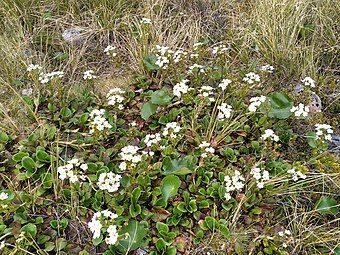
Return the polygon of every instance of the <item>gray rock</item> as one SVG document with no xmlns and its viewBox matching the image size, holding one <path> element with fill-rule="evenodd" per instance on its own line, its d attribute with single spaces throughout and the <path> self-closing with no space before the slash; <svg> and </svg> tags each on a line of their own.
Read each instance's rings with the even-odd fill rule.
<svg viewBox="0 0 340 255">
<path fill-rule="evenodd" d="M 63 39 L 68 43 L 76 45 L 80 45 L 80 44 L 84 43 L 87 37 L 84 33 L 85 29 L 78 27 L 73 27 L 65 30 L 64 31 L 62 34 Z"/>
<path fill-rule="evenodd" d="M 145 248 L 141 248 L 137 249 L 135 254 L 138 255 L 145 255 L 149 253 L 149 251 Z"/>
<path fill-rule="evenodd" d="M 317 94 L 313 93 L 312 96 L 312 101 L 308 106 L 311 110 L 316 111 L 321 111 L 322 109 L 322 103 L 320 98 Z"/>
<path fill-rule="evenodd" d="M 303 91 L 303 85 L 301 84 L 297 84 L 294 88 L 295 93 L 299 93 Z"/>
</svg>

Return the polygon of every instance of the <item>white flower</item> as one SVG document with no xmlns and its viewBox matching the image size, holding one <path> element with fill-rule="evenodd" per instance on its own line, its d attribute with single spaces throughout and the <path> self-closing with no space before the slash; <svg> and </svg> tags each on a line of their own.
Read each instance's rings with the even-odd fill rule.
<svg viewBox="0 0 340 255">
<path fill-rule="evenodd" d="M 121 175 L 116 174 L 112 172 L 106 173 L 105 172 L 100 174 L 98 180 L 97 184 L 100 190 L 106 190 L 111 193 L 117 191 L 120 185 L 120 183 Z"/>
<path fill-rule="evenodd" d="M 196 42 L 198 43 L 194 43 L 193 46 L 194 50 L 196 50 L 200 47 L 204 45 L 204 43 L 200 42 Z"/>
<path fill-rule="evenodd" d="M 260 137 L 264 140 L 268 139 L 269 138 L 270 138 L 275 141 L 277 141 L 275 142 L 279 141 L 279 137 L 276 135 L 272 129 L 266 129 L 264 134 Z"/>
<path fill-rule="evenodd" d="M 0 200 L 4 200 L 8 199 L 9 196 L 8 193 L 5 192 L 1 192 L 0 195 Z"/>
<path fill-rule="evenodd" d="M 94 75 L 94 71 L 92 70 L 88 70 L 84 72 L 83 75 L 83 79 L 86 80 L 91 80 L 95 78 L 96 78 L 98 77 Z"/>
<path fill-rule="evenodd" d="M 112 245 L 116 244 L 116 243 L 118 239 L 118 233 L 116 225 L 110 225 L 107 229 L 108 237 L 106 237 L 105 241 L 108 245 Z"/>
<path fill-rule="evenodd" d="M 203 141 L 199 146 L 199 148 L 204 149 L 204 153 L 200 154 L 202 155 L 200 156 L 204 158 L 208 156 L 208 154 L 214 154 L 215 152 L 215 150 L 212 146 L 211 148 L 211 144 L 205 141 Z"/>
<path fill-rule="evenodd" d="M 220 54 L 224 53 L 224 52 L 228 51 L 228 47 L 227 47 L 224 45 L 219 45 L 221 46 L 216 46 L 212 49 L 212 53 L 213 55 Z"/>
<path fill-rule="evenodd" d="M 140 162 L 142 158 L 140 154 L 138 154 L 138 152 L 139 148 L 136 146 L 128 145 L 130 146 L 126 146 L 121 149 L 120 156 L 123 161 L 128 161 L 132 163 L 136 163 Z"/>
<path fill-rule="evenodd" d="M 169 59 L 165 56 L 157 56 L 157 60 L 156 60 L 155 64 L 161 68 L 162 69 L 166 69 L 168 64 L 169 64 Z"/>
<path fill-rule="evenodd" d="M 99 238 L 100 237 L 102 225 L 101 222 L 94 217 L 93 217 L 91 221 L 88 224 L 88 226 L 90 230 L 93 234 L 93 239 Z"/>
<path fill-rule="evenodd" d="M 214 89 L 213 87 L 204 85 L 205 86 L 202 86 L 199 90 L 200 94 L 198 95 L 202 95 L 204 97 L 209 98 L 207 99 L 211 102 L 214 102 L 215 100 L 214 96 L 213 98 L 214 93 Z"/>
<path fill-rule="evenodd" d="M 109 45 L 104 49 L 104 53 L 106 53 L 106 55 L 114 57 L 117 56 L 116 47 Z"/>
<path fill-rule="evenodd" d="M 126 162 L 122 162 L 119 164 L 119 168 L 121 171 L 125 171 L 127 168 L 127 166 Z"/>
<path fill-rule="evenodd" d="M 185 79 L 182 80 L 182 81 L 176 84 L 173 88 L 173 94 L 176 96 L 180 98 L 182 94 L 186 94 L 189 90 L 189 86 L 185 84 L 189 82 L 189 80 Z"/>
<path fill-rule="evenodd" d="M 203 73 L 205 73 L 205 67 L 201 65 L 195 64 L 191 66 L 190 66 L 188 71 L 188 75 L 189 74 L 193 73 L 194 70 L 198 70 L 198 72 Z"/>
<path fill-rule="evenodd" d="M 176 122 L 170 122 L 172 123 L 167 123 L 165 128 L 164 128 L 162 133 L 164 137 L 165 136 L 171 135 L 170 136 L 171 138 L 175 138 L 177 137 L 176 133 L 179 133 L 181 129 L 180 125 Z"/>
<path fill-rule="evenodd" d="M 260 76 L 253 72 L 249 72 L 251 73 L 247 73 L 243 79 L 243 81 L 247 82 L 249 84 L 253 84 L 255 82 L 260 82 Z"/>
<path fill-rule="evenodd" d="M 331 126 L 327 124 L 315 124 L 315 128 L 317 132 L 316 133 L 316 140 L 322 139 L 330 141 L 332 141 L 332 137 L 331 135 L 334 131 L 333 132 L 332 126 Z"/>
<path fill-rule="evenodd" d="M 144 139 L 144 143 L 145 143 L 147 147 L 151 147 L 154 144 L 158 144 L 161 139 L 161 137 L 160 133 L 155 133 L 157 134 L 147 134 Z"/>
<path fill-rule="evenodd" d="M 296 171 L 295 168 L 293 168 L 287 171 L 287 173 L 289 173 L 292 177 L 293 181 L 295 181 L 295 182 L 299 180 L 300 179 L 306 179 L 307 176 L 299 171 Z"/>
<path fill-rule="evenodd" d="M 259 97 L 253 97 L 250 99 L 250 103 L 248 107 L 248 110 L 251 112 L 256 112 L 257 108 L 263 103 L 266 101 L 266 97 L 262 95 Z"/>
<path fill-rule="evenodd" d="M 303 82 L 305 86 L 309 86 L 313 88 L 315 87 L 316 82 L 310 77 L 306 77 L 300 81 Z"/>
<path fill-rule="evenodd" d="M 222 91 L 226 90 L 227 87 L 232 81 L 228 79 L 223 79 L 219 85 L 217 86 L 219 87 L 223 90 Z"/>
<path fill-rule="evenodd" d="M 64 76 L 64 72 L 62 71 L 53 71 L 55 72 L 47 73 L 41 73 L 39 74 L 39 78 L 38 78 L 41 83 L 43 84 L 47 83 L 51 80 L 57 77 L 58 78 L 62 78 Z"/>
<path fill-rule="evenodd" d="M 269 73 L 273 73 L 274 69 L 274 67 L 268 64 L 265 65 L 261 67 L 260 68 L 261 71 L 264 71 Z"/>
<path fill-rule="evenodd" d="M 283 243 L 282 246 L 283 248 L 287 248 L 288 247 L 286 243 Z"/>
<path fill-rule="evenodd" d="M 269 172 L 266 170 L 262 170 L 261 168 L 255 167 L 253 168 L 252 168 L 250 173 L 256 181 L 257 185 L 258 188 L 261 189 L 264 187 L 264 182 L 269 180 L 270 179 Z"/>
<path fill-rule="evenodd" d="M 290 112 L 293 112 L 296 117 L 307 117 L 310 110 L 309 111 L 309 107 L 304 105 L 305 104 L 299 103 L 299 105 L 297 106 L 293 106 L 290 110 Z"/>
<path fill-rule="evenodd" d="M 231 177 L 227 175 L 224 179 L 225 185 L 226 195 L 225 193 L 225 198 L 227 201 L 232 198 L 231 197 L 230 192 L 236 191 L 240 191 L 243 189 L 244 185 L 244 178 L 239 171 L 236 170 L 234 173 L 234 176 Z"/>
<path fill-rule="evenodd" d="M 218 115 L 218 119 L 223 120 L 229 118 L 230 118 L 232 110 L 232 107 L 229 105 L 225 103 L 223 103 L 219 106 L 217 106 L 218 111 L 219 109 Z"/>
<path fill-rule="evenodd" d="M 173 59 L 174 63 L 177 63 L 181 61 L 182 57 L 182 56 L 186 56 L 187 54 L 188 53 L 182 50 L 183 49 L 179 49 L 175 51 L 173 55 Z"/>
<path fill-rule="evenodd" d="M 27 71 L 30 72 L 34 70 L 41 70 L 42 68 L 40 65 L 36 64 L 29 64 L 27 68 Z"/>
<path fill-rule="evenodd" d="M 108 103 L 108 105 L 112 105 L 113 106 L 118 105 L 118 109 L 122 110 L 124 107 L 123 102 L 125 99 L 123 95 L 123 94 L 127 93 L 122 89 L 117 87 L 111 88 L 107 95 Z"/>
<path fill-rule="evenodd" d="M 142 18 L 140 22 L 143 24 L 151 24 L 151 19 L 147 18 Z"/>
<path fill-rule="evenodd" d="M 31 88 L 27 88 L 29 89 L 23 89 L 21 93 L 22 93 L 23 96 L 28 96 L 32 95 L 33 91 L 33 89 Z"/>
<path fill-rule="evenodd" d="M 93 109 L 90 113 L 89 115 L 90 119 L 90 134 L 94 133 L 97 129 L 97 131 L 102 131 L 106 128 L 108 129 L 112 128 L 112 125 L 106 120 L 104 116 L 105 110 L 103 109 L 97 110 L 99 109 Z"/>
<path fill-rule="evenodd" d="M 2 242 L 1 240 L 0 246 L 0 250 L 4 248 L 6 244 L 4 239 Z"/>
<path fill-rule="evenodd" d="M 282 237 L 284 236 L 284 232 L 283 231 L 279 231 L 278 234 L 281 238 Z"/>
<path fill-rule="evenodd" d="M 88 169 L 88 165 L 86 164 L 81 164 L 80 167 L 83 171 L 86 171 Z"/>
</svg>

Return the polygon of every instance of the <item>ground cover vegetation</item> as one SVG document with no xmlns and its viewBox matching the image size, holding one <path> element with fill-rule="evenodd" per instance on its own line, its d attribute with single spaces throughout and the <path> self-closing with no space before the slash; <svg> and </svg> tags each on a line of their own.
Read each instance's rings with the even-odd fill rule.
<svg viewBox="0 0 340 255">
<path fill-rule="evenodd" d="M 340 254 L 340 187 L 339 137 L 340 102 L 338 25 L 340 11 L 336 1 L 259 0 L 249 1 L 149 0 L 145 1 L 111 0 L 76 1 L 70 0 L 3 0 L 0 4 L 0 94 L 0 254 L 139 254 L 239 254 Z"/>
</svg>

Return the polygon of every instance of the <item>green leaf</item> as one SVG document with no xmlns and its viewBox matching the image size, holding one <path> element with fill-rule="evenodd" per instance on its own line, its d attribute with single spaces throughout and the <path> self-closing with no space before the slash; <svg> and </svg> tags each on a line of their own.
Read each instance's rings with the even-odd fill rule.
<svg viewBox="0 0 340 255">
<path fill-rule="evenodd" d="M 212 230 L 216 229 L 217 223 L 217 222 L 213 217 L 209 216 L 208 216 L 206 217 L 205 217 L 204 221 L 207 227 L 211 230 Z"/>
<path fill-rule="evenodd" d="M 156 243 L 156 248 L 158 251 L 163 253 L 166 249 L 166 244 L 163 238 L 159 238 Z"/>
<path fill-rule="evenodd" d="M 27 235 L 33 237 L 35 237 L 37 233 L 37 229 L 36 225 L 32 224 L 33 223 L 29 223 L 27 224 L 21 228 L 21 232 L 22 231 Z"/>
<path fill-rule="evenodd" d="M 72 112 L 69 108 L 65 107 L 61 109 L 60 114 L 63 119 L 66 119 L 71 117 L 72 113 Z"/>
<path fill-rule="evenodd" d="M 173 174 L 178 175 L 184 175 L 188 174 L 193 173 L 195 166 L 195 158 L 192 156 L 188 156 L 182 159 L 172 159 L 169 157 L 165 157 L 162 163 L 164 172 L 162 173 L 165 175 Z"/>
<path fill-rule="evenodd" d="M 52 242 L 47 242 L 46 241 L 44 250 L 48 252 L 52 251 L 55 247 L 55 244 Z"/>
<path fill-rule="evenodd" d="M 169 228 L 167 224 L 161 222 L 157 222 L 156 225 L 156 227 L 159 233 L 163 233 L 161 232 L 165 233 L 169 232 Z"/>
<path fill-rule="evenodd" d="M 180 178 L 174 175 L 169 175 L 164 178 L 163 177 L 161 189 L 163 198 L 166 202 L 172 197 L 176 195 L 177 195 L 179 187 L 180 187 L 181 183 Z"/>
<path fill-rule="evenodd" d="M 26 152 L 21 151 L 17 153 L 12 156 L 12 159 L 16 162 L 20 162 L 24 157 L 30 155 Z"/>
<path fill-rule="evenodd" d="M 32 158 L 28 156 L 26 156 L 22 158 L 21 163 L 24 168 L 30 173 L 32 173 L 37 169 L 36 164 Z"/>
<path fill-rule="evenodd" d="M 160 69 L 159 68 L 159 66 L 155 64 L 157 60 L 157 56 L 153 54 L 146 56 L 143 58 L 143 62 L 148 71 L 152 71 Z"/>
<path fill-rule="evenodd" d="M 269 117 L 272 118 L 286 119 L 292 115 L 292 112 L 290 111 L 291 107 L 292 109 L 293 103 L 290 98 L 286 95 L 280 92 L 274 92 L 269 95 L 271 108 L 268 114 Z"/>
<path fill-rule="evenodd" d="M 151 97 L 151 102 L 152 104 L 161 105 L 166 105 L 170 103 L 172 98 L 172 97 L 167 91 L 163 90 L 158 90 L 154 92 L 153 93 Z"/>
<path fill-rule="evenodd" d="M 315 148 L 317 147 L 316 134 L 316 133 L 311 131 L 306 134 L 307 136 L 307 141 L 309 145 L 311 148 Z"/>
<path fill-rule="evenodd" d="M 6 143 L 9 139 L 9 136 L 4 132 L 0 131 L 0 142 Z"/>
<path fill-rule="evenodd" d="M 141 116 L 144 120 L 148 120 L 151 115 L 152 115 L 156 112 L 157 108 L 158 107 L 154 104 L 150 102 L 148 102 L 144 104 L 143 105 L 141 109 Z"/>
<path fill-rule="evenodd" d="M 41 178 L 43 185 L 44 188 L 47 189 L 51 188 L 53 183 L 53 177 L 51 173 L 46 173 L 44 174 L 43 175 L 42 173 Z"/>
<path fill-rule="evenodd" d="M 230 232 L 228 227 L 225 225 L 224 224 L 220 224 L 219 229 L 222 234 L 226 237 L 229 237 L 230 236 Z"/>
<path fill-rule="evenodd" d="M 335 215 L 340 211 L 339 206 L 336 200 L 333 198 L 326 196 L 322 196 L 319 200 L 316 205 L 316 209 L 319 213 L 324 214 L 331 214 Z"/>
<path fill-rule="evenodd" d="M 133 221 L 130 221 L 128 225 L 122 228 L 119 232 L 119 234 L 123 236 L 127 236 L 127 238 L 122 239 L 119 241 L 118 248 L 121 252 L 124 252 L 124 254 L 128 254 L 128 250 L 129 251 L 135 250 L 147 244 L 147 242 L 145 239 L 147 235 L 147 228 L 142 224 L 136 221 L 132 220 Z"/>
<path fill-rule="evenodd" d="M 51 157 L 50 156 L 49 154 L 42 150 L 38 150 L 36 153 L 36 157 L 39 161 L 48 162 L 49 162 Z"/>
</svg>

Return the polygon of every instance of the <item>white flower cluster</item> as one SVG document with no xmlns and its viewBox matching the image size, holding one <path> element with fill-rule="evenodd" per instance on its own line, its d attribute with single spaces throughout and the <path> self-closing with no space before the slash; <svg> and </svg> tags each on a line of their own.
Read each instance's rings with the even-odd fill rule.
<svg viewBox="0 0 340 255">
<path fill-rule="evenodd" d="M 39 78 L 38 78 L 41 83 L 44 84 L 48 83 L 51 80 L 57 77 L 58 78 L 62 78 L 64 76 L 64 72 L 62 71 L 53 71 L 55 72 L 47 73 L 41 73 L 39 74 Z"/>
<path fill-rule="evenodd" d="M 262 170 L 261 168 L 255 167 L 251 170 L 250 174 L 255 178 L 257 185 L 258 188 L 261 189 L 264 187 L 264 182 L 269 180 L 270 179 L 269 174 L 270 173 L 266 170 Z"/>
<path fill-rule="evenodd" d="M 222 91 L 226 90 L 227 86 L 231 83 L 232 83 L 232 81 L 228 79 L 223 79 L 218 86 L 220 88 L 221 88 Z"/>
<path fill-rule="evenodd" d="M 231 199 L 230 191 L 231 192 L 235 191 L 240 191 L 243 189 L 244 185 L 244 178 L 239 171 L 235 170 L 234 176 L 231 177 L 227 175 L 224 179 L 225 185 L 226 195 L 225 193 L 225 198 L 227 201 Z"/>
<path fill-rule="evenodd" d="M 144 139 L 144 143 L 145 143 L 147 147 L 151 147 L 153 144 L 157 144 L 161 141 L 161 137 L 160 133 L 155 133 L 157 134 L 147 134 Z"/>
<path fill-rule="evenodd" d="M 194 43 L 193 46 L 194 50 L 196 50 L 200 48 L 200 47 L 204 45 L 204 43 L 200 42 L 196 42 L 198 43 Z"/>
<path fill-rule="evenodd" d="M 106 55 L 113 57 L 117 56 L 116 47 L 112 46 L 113 45 L 109 45 L 104 49 L 104 53 L 106 53 Z"/>
<path fill-rule="evenodd" d="M 327 124 L 315 124 L 316 134 L 316 140 L 320 139 L 323 135 L 323 139 L 325 140 L 332 141 L 332 137 L 331 135 L 334 131 L 333 132 L 332 126 L 331 126 Z"/>
<path fill-rule="evenodd" d="M 104 211 L 94 213 L 94 214 L 91 220 L 88 224 L 88 226 L 90 230 L 93 234 L 93 239 L 99 238 L 101 234 L 101 231 L 103 227 L 103 222 L 105 225 L 109 225 L 106 230 L 107 234 L 106 239 L 105 237 L 105 242 L 110 245 L 114 245 L 117 242 L 118 238 L 118 233 L 116 225 L 112 224 L 113 220 L 117 218 L 119 216 L 118 215 L 108 210 L 102 210 Z"/>
<path fill-rule="evenodd" d="M 176 122 L 169 122 L 171 123 L 167 123 L 165 128 L 163 129 L 162 133 L 165 137 L 166 136 L 170 135 L 171 138 L 175 138 L 177 137 L 176 133 L 179 133 L 181 129 L 180 125 Z"/>
<path fill-rule="evenodd" d="M 310 77 L 306 77 L 300 81 L 303 82 L 305 86 L 309 86 L 313 88 L 315 87 L 316 82 Z"/>
<path fill-rule="evenodd" d="M 111 89 L 110 90 L 107 95 L 108 103 L 108 105 L 116 106 L 114 105 L 118 104 L 118 109 L 122 110 L 124 107 L 125 106 L 121 103 L 123 102 L 125 98 L 124 98 L 123 94 L 127 93 L 126 92 L 120 88 L 116 87 L 115 87 Z"/>
<path fill-rule="evenodd" d="M 142 157 L 138 152 L 139 148 L 137 146 L 129 145 L 127 146 L 126 146 L 121 149 L 120 156 L 123 161 L 127 161 L 133 163 L 131 164 L 135 164 L 141 161 Z"/>
<path fill-rule="evenodd" d="M 291 231 L 289 230 L 285 230 L 283 231 L 279 231 L 278 234 L 280 237 L 289 236 L 291 235 Z"/>
<path fill-rule="evenodd" d="M 274 71 L 274 67 L 268 64 L 265 65 L 260 67 L 260 70 L 263 71 L 270 73 L 273 73 Z"/>
<path fill-rule="evenodd" d="M 94 71 L 92 70 L 88 70 L 84 72 L 83 75 L 83 79 L 86 80 L 91 80 L 97 78 L 97 77 L 98 76 L 94 75 Z"/>
<path fill-rule="evenodd" d="M 81 164 L 77 158 L 74 159 L 67 161 L 67 164 L 63 166 L 59 166 L 57 169 L 57 171 L 59 175 L 59 179 L 64 180 L 69 179 L 70 183 L 80 182 L 78 181 L 80 180 L 84 181 L 86 178 L 86 177 L 83 172 L 84 170 L 85 172 L 88 168 L 87 164 Z M 81 169 L 76 169 L 78 167 Z"/>
<path fill-rule="evenodd" d="M 301 171 L 296 171 L 295 168 L 293 168 L 287 171 L 287 173 L 289 173 L 292 177 L 293 181 L 298 181 L 300 179 L 306 179 L 306 175 L 300 172 Z"/>
<path fill-rule="evenodd" d="M 204 151 L 201 155 L 202 158 L 204 158 L 208 156 L 208 152 L 210 154 L 214 154 L 215 152 L 215 150 L 212 146 L 211 148 L 211 144 L 205 141 L 203 141 L 199 146 L 199 148 L 204 149 Z"/>
<path fill-rule="evenodd" d="M 168 53 L 169 49 L 169 47 L 162 46 L 158 45 L 156 45 L 156 48 L 158 52 L 157 57 L 155 64 L 160 67 L 158 68 L 165 69 L 166 69 L 169 63 L 169 60 L 167 56 L 165 55 Z"/>
<path fill-rule="evenodd" d="M 142 18 L 140 22 L 143 24 L 151 24 L 151 19 L 147 18 Z"/>
<path fill-rule="evenodd" d="M 193 64 L 193 65 L 189 67 L 188 74 L 194 73 L 193 72 L 194 70 L 198 70 L 198 72 L 203 73 L 205 73 L 205 67 L 203 65 Z"/>
<path fill-rule="evenodd" d="M 176 84 L 175 85 L 173 88 L 173 94 L 178 97 L 180 98 L 182 94 L 186 94 L 189 90 L 189 86 L 185 84 L 189 82 L 189 80 L 185 79 L 183 79 L 183 80 Z"/>
<path fill-rule="evenodd" d="M 247 82 L 249 84 L 253 84 L 255 82 L 260 82 L 260 76 L 253 72 L 249 72 L 251 73 L 247 73 L 243 79 L 243 81 Z"/>
<path fill-rule="evenodd" d="M 204 85 L 205 86 L 202 86 L 199 90 L 200 94 L 198 95 L 201 95 L 206 98 L 211 102 L 215 102 L 215 98 L 214 97 L 210 97 L 214 95 L 214 89 L 213 87 Z"/>
<path fill-rule="evenodd" d="M 8 193 L 5 192 L 1 192 L 0 195 L 0 200 L 4 200 L 8 199 L 9 196 Z"/>
<path fill-rule="evenodd" d="M 102 131 L 106 128 L 110 129 L 113 126 L 105 119 L 104 115 L 105 111 L 104 109 L 93 109 L 90 113 L 89 115 L 90 119 L 90 131 L 89 133 L 91 134 L 95 132 L 95 130 Z"/>
<path fill-rule="evenodd" d="M 304 105 L 305 104 L 299 103 L 299 105 L 297 106 L 293 106 L 290 110 L 290 112 L 293 112 L 296 117 L 307 117 L 309 112 L 309 107 Z"/>
<path fill-rule="evenodd" d="M 105 172 L 100 174 L 98 179 L 97 184 L 100 190 L 106 190 L 111 193 L 117 191 L 120 185 L 120 179 L 122 178 L 121 175 L 116 174 L 112 172 L 106 173 Z"/>
<path fill-rule="evenodd" d="M 36 64 L 29 64 L 27 68 L 27 71 L 30 72 L 36 70 L 41 70 L 42 68 L 40 65 Z"/>
<path fill-rule="evenodd" d="M 173 59 L 174 63 L 177 63 L 181 61 L 182 57 L 188 56 L 187 55 L 188 53 L 181 49 L 176 50 L 173 54 Z"/>
<path fill-rule="evenodd" d="M 253 97 L 250 99 L 250 103 L 248 109 L 251 112 L 256 112 L 257 108 L 263 103 L 266 101 L 266 97 L 262 95 L 259 97 Z"/>
<path fill-rule="evenodd" d="M 228 51 L 228 47 L 224 45 L 219 45 L 221 46 L 217 46 L 213 47 L 212 52 L 213 55 L 219 54 L 223 54 L 224 52 Z"/>
<path fill-rule="evenodd" d="M 218 115 L 218 119 L 223 120 L 229 118 L 230 118 L 232 110 L 232 107 L 229 105 L 225 103 L 223 103 L 219 106 L 217 106 L 218 111 L 219 109 Z"/>
<path fill-rule="evenodd" d="M 279 137 L 276 135 L 272 129 L 266 129 L 264 134 L 260 137 L 264 140 L 268 139 L 269 138 L 276 142 L 279 141 Z"/>
<path fill-rule="evenodd" d="M 33 91 L 33 89 L 31 88 L 26 88 L 28 89 L 23 89 L 21 93 L 22 93 L 23 96 L 28 96 L 32 95 Z"/>
</svg>

